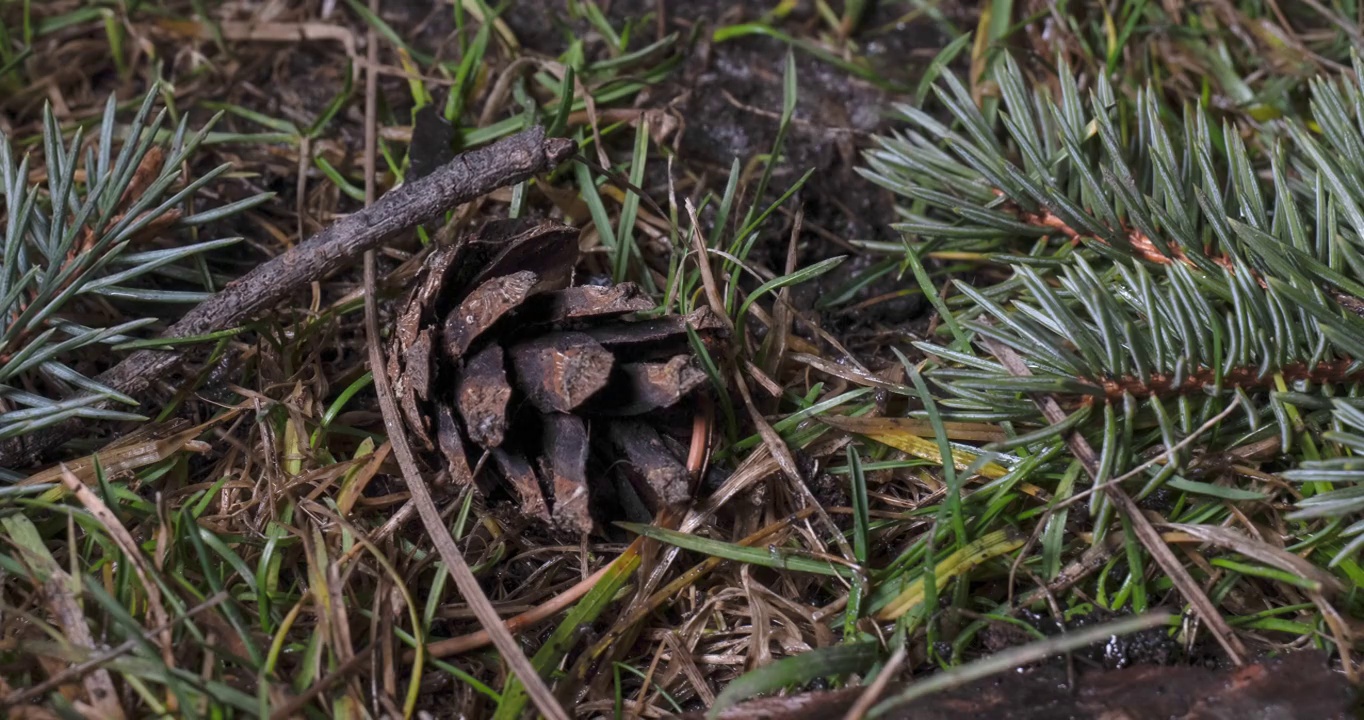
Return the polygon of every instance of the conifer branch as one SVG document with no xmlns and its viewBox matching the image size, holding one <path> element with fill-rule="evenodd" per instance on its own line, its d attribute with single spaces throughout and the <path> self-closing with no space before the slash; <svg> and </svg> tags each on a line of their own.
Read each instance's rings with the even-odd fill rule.
<svg viewBox="0 0 1364 720">
<path fill-rule="evenodd" d="M 1103 460 L 1093 479 L 1101 484 L 1213 422 L 1196 452 L 1216 452 L 1276 435 L 1285 450 L 1306 430 L 1294 406 L 1315 411 L 1333 405 L 1336 430 L 1323 435 L 1348 453 L 1364 452 L 1364 413 L 1352 396 L 1364 374 L 1364 184 L 1364 65 L 1355 57 L 1356 77 L 1312 83 L 1312 124 L 1291 118 L 1245 132 L 1229 123 L 1214 133 L 1215 123 L 1201 107 L 1173 114 L 1148 90 L 1121 104 L 1103 77 L 1085 94 L 1062 63 L 1059 92 L 1029 91 L 1017 64 L 1006 56 L 999 74 L 999 112 L 988 118 L 959 80 L 947 74 L 935 94 L 952 122 L 917 107 L 898 107 L 907 128 L 868 153 L 864 176 L 902 196 L 902 246 L 868 244 L 869 249 L 917 260 L 932 252 L 970 253 L 1011 269 L 1008 279 L 984 287 L 956 280 L 952 297 L 935 301 L 937 311 L 951 315 L 952 343 L 931 337 L 914 345 L 932 360 L 924 376 L 944 395 L 935 401 L 944 421 L 1013 422 L 1033 452 L 1041 452 L 1064 434 L 1026 398 L 1042 395 L 1101 419 L 1081 432 Z M 1364 488 L 1310 492 L 1293 518 L 1341 517 L 1364 511 Z M 1137 501 L 1181 476 L 1195 452 L 1185 447 L 1168 465 L 1143 469 Z M 1288 476 L 1301 480 L 1340 478 L 1346 465 L 1364 482 L 1358 460 L 1335 458 L 1306 463 Z M 1029 372 L 1010 372 L 985 345 L 1016 353 Z M 1353 538 L 1336 561 L 1364 548 L 1364 520 L 1343 532 Z M 1092 495 L 1089 511 L 1102 521 L 1113 508 Z M 1096 522 L 1096 543 L 1109 528 Z"/>
<path fill-rule="evenodd" d="M 142 416 L 114 405 L 135 409 L 139 402 L 127 393 L 88 373 L 87 368 L 109 361 L 113 345 L 134 340 L 159 319 L 154 317 L 121 318 L 117 302 L 182 303 L 208 295 L 199 288 L 176 288 L 195 273 L 176 273 L 175 263 L 236 243 L 239 237 L 191 243 L 157 242 L 175 228 L 196 227 L 258 204 L 269 196 L 255 196 L 191 216 L 184 216 L 184 202 L 229 168 L 222 165 L 181 186 L 181 167 L 193 156 L 210 127 L 190 135 L 185 121 L 167 132 L 165 111 L 151 116 L 158 90 L 150 90 L 129 125 L 118 125 L 115 98 L 110 96 L 93 142 L 87 144 L 80 129 L 67 141 L 49 107 L 43 114 L 42 173 L 46 186 L 30 181 L 30 157 L 17 160 L 9 138 L 0 133 L 0 194 L 3 198 L 4 226 L 0 246 L 0 348 L 0 439 L 14 441 L 71 419 L 136 420 Z M 98 318 L 93 327 L 73 321 L 76 316 Z"/>
</svg>

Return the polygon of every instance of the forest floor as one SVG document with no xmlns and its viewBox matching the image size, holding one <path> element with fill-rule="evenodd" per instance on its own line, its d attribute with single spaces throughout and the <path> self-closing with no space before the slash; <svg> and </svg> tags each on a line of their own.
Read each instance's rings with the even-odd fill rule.
<svg viewBox="0 0 1364 720">
<path fill-rule="evenodd" d="M 340 1 L 56 0 L 0 3 L 0 132 L 45 188 L 44 108 L 67 134 L 83 126 L 92 142 L 111 94 L 125 123 L 151 88 L 170 120 L 195 130 L 220 115 L 200 148 L 178 168 L 187 181 L 226 163 L 231 167 L 196 193 L 184 215 L 270 194 L 247 210 L 143 241 L 148 252 L 213 238 L 242 237 L 146 281 L 166 296 L 100 298 L 74 316 L 89 324 L 152 317 L 152 333 L 228 282 L 364 207 L 367 181 L 380 196 L 445 148 L 413 127 L 420 107 L 440 108 L 461 152 L 542 123 L 577 141 L 583 158 L 448 213 L 446 236 L 505 217 L 550 218 L 582 229 L 580 280 L 635 280 L 669 311 L 716 304 L 694 249 L 713 257 L 732 343 L 706 358 L 709 399 L 658 412 L 660 432 L 682 461 L 689 444 L 705 450 L 688 519 L 642 516 L 624 499 L 586 535 L 528 517 L 509 491 L 434 480 L 431 490 L 491 606 L 514 624 L 521 647 L 573 717 L 666 717 L 778 691 L 856 689 L 819 696 L 826 706 L 768 705 L 766 717 L 856 717 L 864 679 L 883 675 L 897 693 L 902 679 L 938 670 L 948 694 L 883 717 L 1100 717 L 1107 709 L 1158 706 L 1151 688 L 1248 718 L 1227 688 L 1255 686 L 1258 712 L 1298 702 L 1304 719 L 1344 711 L 1355 669 L 1312 603 L 1238 564 L 1215 572 L 1246 573 L 1246 585 L 1218 600 L 1253 664 L 1238 671 L 1135 540 L 1089 546 L 1089 513 L 1072 511 L 1072 535 L 1045 535 L 1065 583 L 1011 561 L 1038 536 L 1061 474 L 1009 488 L 974 484 L 989 508 L 970 536 L 923 544 L 954 499 L 932 424 L 871 428 L 838 419 L 918 410 L 915 342 L 946 332 L 933 301 L 953 279 L 1002 276 L 984 255 L 943 251 L 908 260 L 895 227 L 912 203 L 858 173 L 875 138 L 900 128 L 895 103 L 932 104 L 931 83 L 956 72 L 981 104 L 997 101 L 1000 50 L 1010 50 L 1037 89 L 1056 88 L 1059 57 L 1087 85 L 1103 73 L 1126 95 L 1154 81 L 1171 107 L 1200 102 L 1223 119 L 1257 121 L 1301 111 L 1307 78 L 1344 69 L 1359 26 L 1337 2 L 1284 18 L 1273 4 L 1112 2 L 1107 10 L 1045 2 L 723 2 L 719 0 L 513 0 L 495 16 L 485 2 Z M 517 717 L 532 705 L 441 563 L 395 462 L 370 372 L 360 263 L 301 289 L 273 313 L 191 347 L 182 363 L 135 398 L 146 421 L 92 420 L 54 456 L 2 469 L 18 485 L 0 488 L 0 705 L 14 717 L 398 717 Z M 378 251 L 381 325 L 392 328 L 440 221 L 398 236 Z M 991 657 L 1038 668 L 1033 679 L 974 686 Z M 888 620 L 867 608 L 916 588 L 925 612 Z M 82 374 L 106 370 L 122 352 L 100 351 L 71 361 Z M 595 445 L 592 482 L 628 494 Z M 1184 493 L 1163 490 L 1142 502 L 1154 514 L 1184 507 Z M 1076 670 L 1096 679 L 1089 694 L 1036 693 L 1073 682 Z M 97 492 L 64 491 L 59 458 Z M 113 443 L 122 460 L 99 467 L 80 460 Z M 1096 645 L 1045 644 L 1099 626 Z M 1193 550 L 1179 557 L 1200 573 L 1215 570 Z M 1230 503 L 1201 520 L 1215 526 L 1237 511 Z M 1186 612 L 1181 621 L 1143 615 L 1158 607 Z M 1010 598 L 1029 598 L 1006 613 L 990 609 Z M 1285 650 L 1326 650 L 1306 662 Z"/>
</svg>

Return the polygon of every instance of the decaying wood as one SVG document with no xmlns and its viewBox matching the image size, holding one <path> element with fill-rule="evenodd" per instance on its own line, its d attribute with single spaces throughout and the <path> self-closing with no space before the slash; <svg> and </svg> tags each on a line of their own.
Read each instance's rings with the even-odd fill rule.
<svg viewBox="0 0 1364 720">
<path fill-rule="evenodd" d="M 260 316 L 300 288 L 339 269 L 395 235 L 438 217 L 441 213 L 501 187 L 514 184 L 565 161 L 575 150 L 570 139 L 546 138 L 542 128 L 536 127 L 485 147 L 460 155 L 428 176 L 394 189 L 373 205 L 339 221 L 231 283 L 213 297 L 194 308 L 161 335 L 166 338 L 188 337 L 230 328 Z M 144 350 L 134 352 L 113 368 L 97 376 L 98 383 L 136 398 L 182 359 L 180 352 L 165 350 Z M 0 468 L 18 468 L 32 465 L 83 425 L 72 421 L 35 434 L 0 443 Z"/>
</svg>

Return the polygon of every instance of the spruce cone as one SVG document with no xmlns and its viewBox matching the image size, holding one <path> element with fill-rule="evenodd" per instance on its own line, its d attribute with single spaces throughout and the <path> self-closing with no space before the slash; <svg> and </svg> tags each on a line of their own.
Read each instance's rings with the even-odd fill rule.
<svg viewBox="0 0 1364 720">
<path fill-rule="evenodd" d="M 709 342 L 721 332 L 722 322 L 706 307 L 686 316 L 666 315 L 634 320 L 633 315 L 656 307 L 632 282 L 607 287 L 570 285 L 579 254 L 577 229 L 546 221 L 494 221 L 455 245 L 433 251 L 403 309 L 389 350 L 387 371 L 411 435 L 434 458 L 437 454 L 453 479 L 493 495 L 502 480 L 525 513 L 570 531 L 589 532 L 609 518 L 605 497 L 614 493 L 589 467 L 621 472 L 650 512 L 685 502 L 689 494 L 689 474 L 651 421 L 706 383 L 691 351 L 688 327 Z"/>
</svg>

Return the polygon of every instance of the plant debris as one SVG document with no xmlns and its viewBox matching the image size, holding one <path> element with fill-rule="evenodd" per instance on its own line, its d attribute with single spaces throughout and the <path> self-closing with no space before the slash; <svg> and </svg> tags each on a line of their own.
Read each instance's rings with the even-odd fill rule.
<svg viewBox="0 0 1364 720">
<path fill-rule="evenodd" d="M 624 476 L 652 513 L 688 500 L 690 476 L 648 420 L 701 389 L 706 377 L 691 354 L 689 331 L 706 341 L 714 341 L 723 326 L 710 310 L 642 319 L 630 317 L 654 309 L 654 303 L 631 282 L 608 286 L 571 286 L 571 270 L 578 261 L 578 230 L 551 221 L 492 221 L 462 241 L 432 253 L 398 320 L 387 370 L 409 429 L 422 446 L 443 456 L 446 470 L 456 482 L 494 491 L 498 483 L 472 474 L 496 473 L 519 501 L 521 513 L 576 533 L 594 532 L 609 515 L 611 487 L 590 481 L 599 474 L 589 470 L 594 450 L 620 455 L 623 461 L 601 464 Z M 486 451 L 494 462 L 484 464 L 477 457 Z M 629 416 L 629 422 L 607 420 Z"/>
</svg>

